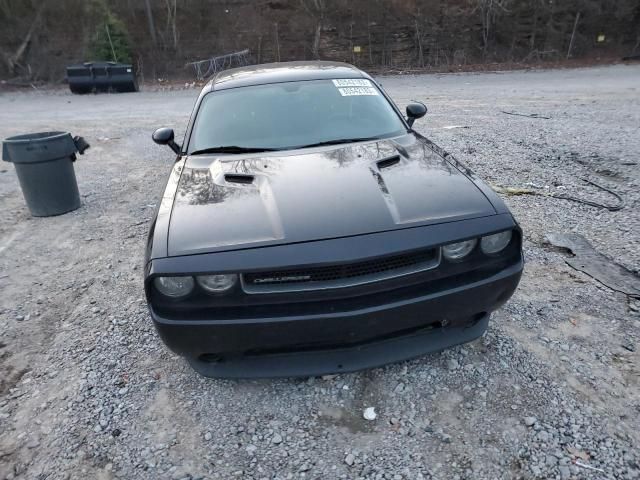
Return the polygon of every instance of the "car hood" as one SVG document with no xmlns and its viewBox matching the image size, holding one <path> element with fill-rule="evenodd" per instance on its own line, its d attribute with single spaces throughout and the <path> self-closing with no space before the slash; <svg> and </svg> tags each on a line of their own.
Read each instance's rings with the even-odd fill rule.
<svg viewBox="0 0 640 480">
<path fill-rule="evenodd" d="M 440 156 L 429 142 L 413 135 L 406 135 L 395 139 L 319 148 L 248 155 L 227 155 L 195 156 L 187 158 L 175 194 L 168 230 L 168 255 L 172 256 L 359 235 L 496 214 L 494 207 L 472 180 L 457 167 Z"/>
</svg>

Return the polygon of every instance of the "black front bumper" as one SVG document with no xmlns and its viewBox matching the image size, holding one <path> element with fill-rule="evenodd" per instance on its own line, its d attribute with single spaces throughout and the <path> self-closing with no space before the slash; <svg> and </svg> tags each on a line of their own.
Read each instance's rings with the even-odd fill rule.
<svg viewBox="0 0 640 480">
<path fill-rule="evenodd" d="M 489 314 L 509 299 L 517 286 L 522 272 L 523 263 L 521 258 L 518 262 L 486 278 L 455 287 L 419 295 L 414 297 L 353 310 L 338 311 L 328 306 L 325 313 L 304 315 L 281 315 L 275 318 L 185 319 L 164 318 L 151 308 L 153 321 L 164 342 L 174 351 L 186 357 L 194 369 L 203 375 L 214 377 L 266 377 L 303 376 L 354 371 L 408 359 L 470 341 L 482 335 L 487 328 Z"/>
</svg>

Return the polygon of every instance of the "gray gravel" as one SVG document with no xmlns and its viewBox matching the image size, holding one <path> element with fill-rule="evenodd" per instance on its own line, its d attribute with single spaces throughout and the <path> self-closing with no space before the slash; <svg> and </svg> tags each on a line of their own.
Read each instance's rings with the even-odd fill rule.
<svg viewBox="0 0 640 480">
<path fill-rule="evenodd" d="M 160 343 L 149 320 L 141 287 L 142 257 L 147 227 L 172 162 L 170 151 L 151 144 L 150 134 L 155 126 L 168 125 L 184 130 L 197 90 L 75 97 L 61 91 L 0 94 L 0 136 L 60 128 L 86 137 L 93 147 L 76 165 L 84 207 L 65 216 L 35 219 L 27 214 L 11 164 L 0 167 L 0 478 L 288 479 L 295 478 L 446 479 L 640 479 L 640 388 L 639 351 L 640 302 L 611 291 L 564 263 L 565 253 L 544 244 L 548 232 L 579 232 L 608 257 L 637 272 L 640 264 L 640 91 L 640 65 L 554 71 L 382 77 L 385 88 L 402 106 L 412 99 L 425 100 L 431 111 L 418 128 L 494 185 L 531 188 L 608 201 L 606 195 L 579 180 L 588 177 L 623 194 L 628 204 L 624 211 L 612 212 L 543 196 L 514 196 L 505 198 L 525 230 L 526 271 L 520 288 L 510 303 L 494 315 L 489 332 L 476 342 L 413 361 L 355 374 L 286 380 L 237 381 L 202 379 Z M 504 115 L 500 110 L 542 114 L 550 119 Z M 363 417 L 369 406 L 378 414 L 372 421 Z"/>
</svg>

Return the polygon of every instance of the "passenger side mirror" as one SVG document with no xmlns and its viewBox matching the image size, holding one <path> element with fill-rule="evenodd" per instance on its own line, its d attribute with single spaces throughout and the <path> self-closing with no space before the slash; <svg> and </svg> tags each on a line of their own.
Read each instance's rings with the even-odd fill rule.
<svg viewBox="0 0 640 480">
<path fill-rule="evenodd" d="M 416 119 L 422 118 L 427 112 L 427 107 L 422 103 L 412 103 L 407 105 L 406 109 L 407 119 L 407 123 L 412 126 Z"/>
<path fill-rule="evenodd" d="M 160 145 L 168 145 L 176 154 L 180 154 L 180 146 L 175 143 L 174 138 L 174 133 L 173 129 L 164 127 L 158 129 L 153 133 L 152 138 L 154 142 Z"/>
</svg>

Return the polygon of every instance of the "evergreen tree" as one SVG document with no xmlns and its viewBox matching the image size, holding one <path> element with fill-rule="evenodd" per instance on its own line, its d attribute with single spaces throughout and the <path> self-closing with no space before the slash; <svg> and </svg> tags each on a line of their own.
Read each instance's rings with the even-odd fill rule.
<svg viewBox="0 0 640 480">
<path fill-rule="evenodd" d="M 105 61 L 112 61 L 126 63 L 131 63 L 131 49 L 127 31 L 125 25 L 116 17 L 111 12 L 107 12 L 103 21 L 98 25 L 97 30 L 91 41 L 90 48 L 90 55 L 92 60 Z"/>
</svg>

